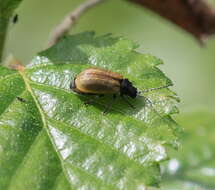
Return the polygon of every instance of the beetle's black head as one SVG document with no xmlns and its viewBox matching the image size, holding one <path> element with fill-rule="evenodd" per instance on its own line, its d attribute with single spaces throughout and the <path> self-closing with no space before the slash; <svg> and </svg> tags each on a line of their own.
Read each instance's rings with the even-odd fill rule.
<svg viewBox="0 0 215 190">
<path fill-rule="evenodd" d="M 133 98 L 136 98 L 137 96 L 137 88 L 134 87 L 131 82 L 127 79 L 122 79 L 121 84 L 120 93 L 121 95 L 125 95 L 129 96 Z"/>
</svg>

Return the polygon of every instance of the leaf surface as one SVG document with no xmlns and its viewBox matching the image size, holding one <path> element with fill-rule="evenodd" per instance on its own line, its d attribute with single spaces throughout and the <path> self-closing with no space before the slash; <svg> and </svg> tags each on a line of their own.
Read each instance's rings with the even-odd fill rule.
<svg viewBox="0 0 215 190">
<path fill-rule="evenodd" d="M 78 73 L 89 67 L 99 67 L 117 72 L 125 76 L 140 90 L 168 85 L 172 83 L 156 66 L 162 63 L 159 59 L 147 54 L 141 54 L 136 51 L 137 45 L 130 41 L 123 38 L 115 38 L 110 35 L 96 36 L 91 31 L 79 34 L 65 37 L 57 44 L 49 49 L 38 54 L 23 71 L 14 71 L 0 67 L 0 99 L 3 104 L 0 109 L 0 189 L 76 189 L 102 190 L 111 189 L 136 190 L 150 186 L 156 186 L 160 180 L 160 170 L 159 163 L 167 158 L 167 146 L 178 147 L 177 137 L 180 129 L 170 115 L 177 112 L 176 103 L 177 95 L 168 89 L 163 89 L 149 92 L 135 99 L 127 98 L 136 108 L 131 108 L 119 97 L 109 112 L 105 116 L 102 112 L 111 100 L 111 96 L 95 99 L 91 105 L 86 106 L 84 102 L 92 98 L 91 96 L 77 94 L 70 90 L 70 84 Z M 145 96 L 151 101 L 153 105 L 147 103 Z"/>
</svg>

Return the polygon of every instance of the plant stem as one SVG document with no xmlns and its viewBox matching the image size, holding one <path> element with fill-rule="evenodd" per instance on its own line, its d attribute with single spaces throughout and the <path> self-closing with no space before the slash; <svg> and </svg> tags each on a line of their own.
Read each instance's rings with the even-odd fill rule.
<svg viewBox="0 0 215 190">
<path fill-rule="evenodd" d="M 2 64 L 3 60 L 3 56 L 5 43 L 7 34 L 7 30 L 10 20 L 11 16 L 12 16 L 14 11 L 18 6 L 20 4 L 22 0 L 0 0 L 0 64 Z"/>
<path fill-rule="evenodd" d="M 3 54 L 4 50 L 4 46 L 6 37 L 8 24 L 9 22 L 9 18 L 6 18 L 1 15 L 0 16 L 0 64 L 2 64 Z"/>
</svg>

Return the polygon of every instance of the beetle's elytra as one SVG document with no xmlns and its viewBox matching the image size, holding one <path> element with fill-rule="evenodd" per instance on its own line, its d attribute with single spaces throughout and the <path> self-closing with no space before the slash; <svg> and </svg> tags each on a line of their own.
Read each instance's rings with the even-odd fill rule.
<svg viewBox="0 0 215 190">
<path fill-rule="evenodd" d="M 78 93 L 85 94 L 105 95 L 106 94 L 120 94 L 121 96 L 126 95 L 131 97 L 134 98 L 137 96 L 137 90 L 128 79 L 124 79 L 123 76 L 115 72 L 94 68 L 90 68 L 83 71 L 75 77 L 74 81 L 71 83 L 70 88 L 74 91 Z"/>
</svg>

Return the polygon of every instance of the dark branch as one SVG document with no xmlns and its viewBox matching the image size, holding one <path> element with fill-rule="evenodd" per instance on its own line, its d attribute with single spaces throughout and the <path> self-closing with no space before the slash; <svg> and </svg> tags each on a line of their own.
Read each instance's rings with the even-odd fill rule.
<svg viewBox="0 0 215 190">
<path fill-rule="evenodd" d="M 215 8 L 210 6 L 206 0 L 129 0 L 130 2 L 134 2 L 146 7 L 152 10 L 167 19 L 181 27 L 193 35 L 199 40 L 202 42 L 210 35 L 214 34 L 215 32 Z"/>
</svg>

